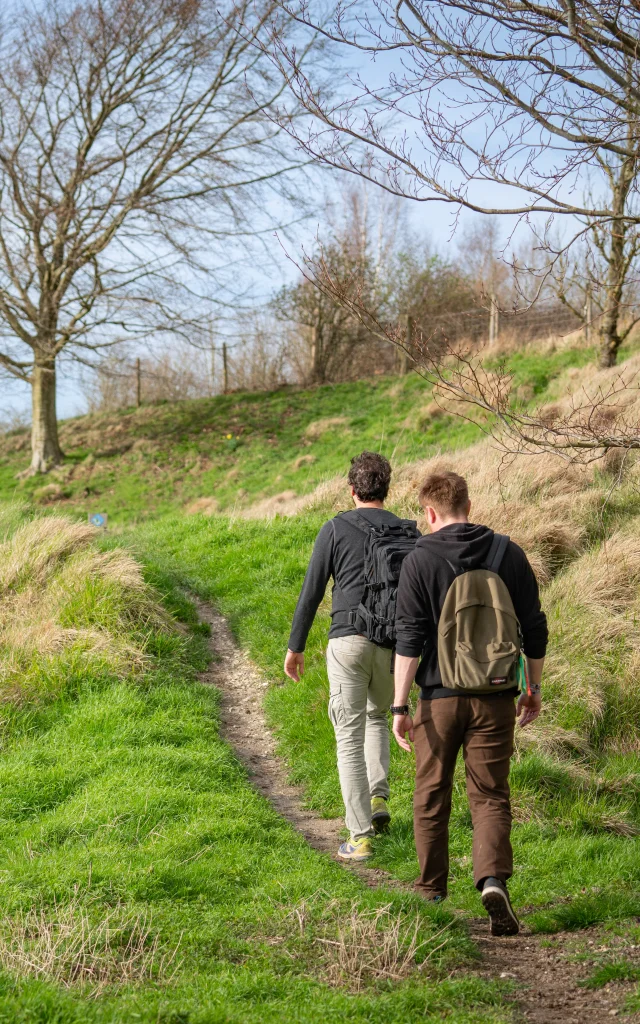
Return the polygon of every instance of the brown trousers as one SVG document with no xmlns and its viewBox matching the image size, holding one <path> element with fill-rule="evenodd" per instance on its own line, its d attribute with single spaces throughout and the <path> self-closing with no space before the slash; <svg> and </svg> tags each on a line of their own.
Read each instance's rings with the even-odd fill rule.
<svg viewBox="0 0 640 1024">
<path fill-rule="evenodd" d="M 446 895 L 449 866 L 448 840 L 454 770 L 458 752 L 462 746 L 466 772 L 466 784 L 473 825 L 473 864 L 475 885 L 480 887 L 484 879 L 492 875 L 505 883 L 512 873 L 513 863 L 510 835 L 512 821 L 508 778 L 514 738 L 515 704 L 510 697 L 488 698 L 459 696 L 419 701 L 414 727 L 416 762 L 416 786 L 414 796 L 414 829 L 420 872 L 416 887 L 427 897 Z"/>
</svg>

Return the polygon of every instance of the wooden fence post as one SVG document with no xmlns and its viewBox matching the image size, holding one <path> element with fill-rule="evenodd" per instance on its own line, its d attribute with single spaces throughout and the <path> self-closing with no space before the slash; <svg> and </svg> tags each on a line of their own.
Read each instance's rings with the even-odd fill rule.
<svg viewBox="0 0 640 1024">
<path fill-rule="evenodd" d="M 228 358 L 227 345 L 224 341 L 222 346 L 223 362 L 223 381 L 224 393 L 227 394 L 229 390 L 228 363 Z"/>
<path fill-rule="evenodd" d="M 497 300 L 495 294 L 492 292 L 490 303 L 489 330 L 489 347 L 491 347 L 497 343 L 499 330 L 499 312 Z"/>
<path fill-rule="evenodd" d="M 142 403 L 141 400 L 141 362 L 140 357 L 137 357 L 136 362 L 136 404 L 139 409 Z"/>
<path fill-rule="evenodd" d="M 592 317 L 592 301 L 590 288 L 587 288 L 585 297 L 584 318 L 584 331 L 585 343 L 590 344 L 592 337 L 591 323 Z"/>
<path fill-rule="evenodd" d="M 408 371 L 409 356 L 406 349 L 411 349 L 413 340 L 413 333 L 414 325 L 413 318 L 408 314 L 403 317 L 404 323 L 404 348 L 397 348 L 397 359 L 398 373 L 405 376 Z"/>
</svg>

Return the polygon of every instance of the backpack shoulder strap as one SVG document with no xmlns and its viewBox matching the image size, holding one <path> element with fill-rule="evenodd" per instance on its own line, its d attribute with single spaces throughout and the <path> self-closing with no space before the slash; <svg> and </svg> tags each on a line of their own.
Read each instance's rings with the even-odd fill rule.
<svg viewBox="0 0 640 1024">
<path fill-rule="evenodd" d="M 510 541 L 510 536 L 494 533 L 491 545 L 487 556 L 482 567 L 497 574 Z"/>
<path fill-rule="evenodd" d="M 351 510 L 353 513 L 353 518 L 347 521 L 350 523 L 362 532 L 367 534 L 376 533 L 378 529 L 375 525 L 370 522 L 356 510 Z"/>
<path fill-rule="evenodd" d="M 356 529 L 360 532 L 370 533 L 372 529 L 376 529 L 367 520 L 353 509 L 349 509 L 340 512 L 335 515 L 331 521 L 334 523 L 334 530 L 335 526 L 336 520 L 343 520 L 349 526 Z M 346 515 L 356 512 L 355 516 L 345 519 Z"/>
</svg>

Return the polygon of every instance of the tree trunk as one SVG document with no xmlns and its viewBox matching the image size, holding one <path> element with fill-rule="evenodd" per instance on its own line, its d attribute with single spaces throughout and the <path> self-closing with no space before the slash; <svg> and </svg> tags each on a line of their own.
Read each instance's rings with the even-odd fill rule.
<svg viewBox="0 0 640 1024">
<path fill-rule="evenodd" d="M 311 329 L 311 361 L 310 378 L 309 382 L 312 384 L 319 384 L 324 382 L 325 372 L 323 339 L 323 326 L 319 308 L 316 311 L 315 322 Z"/>
<path fill-rule="evenodd" d="M 51 359 L 40 361 L 36 359 L 32 382 L 32 459 L 29 472 L 32 474 L 43 473 L 62 462 L 63 456 L 59 442 L 56 409 L 56 377 L 55 360 Z"/>
<path fill-rule="evenodd" d="M 600 351 L 600 366 L 604 368 L 612 367 L 616 364 L 618 351 L 622 340 L 619 333 L 619 326 L 622 295 L 626 276 L 625 243 L 626 226 L 624 222 L 613 222 L 609 228 L 611 235 L 605 291 L 605 309 L 601 319 L 599 329 Z"/>
<path fill-rule="evenodd" d="M 636 163 L 635 156 L 624 160 L 620 167 L 612 193 L 612 211 L 617 219 L 613 219 L 608 226 L 609 236 L 609 250 L 606 258 L 607 270 L 605 289 L 605 308 L 600 324 L 599 334 L 600 340 L 600 367 L 607 368 L 616 365 L 618 350 L 622 342 L 619 332 L 622 299 L 629 263 L 626 252 L 628 222 L 622 218 L 626 212 L 629 193 L 635 177 Z"/>
<path fill-rule="evenodd" d="M 600 335 L 600 366 L 603 368 L 608 368 L 616 366 L 618 350 L 622 341 L 617 330 L 617 324 L 618 316 L 616 311 L 611 317 L 605 316 L 607 323 L 603 325 Z"/>
</svg>

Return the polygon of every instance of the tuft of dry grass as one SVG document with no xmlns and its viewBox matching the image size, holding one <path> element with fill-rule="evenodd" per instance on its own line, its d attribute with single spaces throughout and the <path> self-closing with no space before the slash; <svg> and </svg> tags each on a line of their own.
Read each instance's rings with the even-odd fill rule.
<svg viewBox="0 0 640 1024">
<path fill-rule="evenodd" d="M 50 574 L 56 570 L 63 561 L 75 552 L 84 548 L 95 538 L 95 529 L 87 524 L 79 524 L 59 516 L 35 519 L 20 526 L 12 536 L 0 545 L 0 588 L 5 590 L 16 589 L 24 582 L 41 585 L 45 583 Z"/>
<path fill-rule="evenodd" d="M 158 935 L 153 934 L 151 916 L 148 912 L 136 913 L 115 906 L 96 921 L 77 900 L 65 906 L 54 906 L 53 911 L 43 908 L 34 908 L 24 913 L 4 918 L 0 923 L 0 965 L 15 976 L 42 978 L 66 987 L 77 985 L 89 987 L 96 996 L 107 986 L 156 981 L 168 981 L 176 971 L 178 947 L 170 951 L 162 951 Z"/>
<path fill-rule="evenodd" d="M 331 431 L 342 430 L 348 429 L 348 421 L 347 417 L 341 416 L 335 417 L 327 417 L 314 421 L 307 426 L 305 430 L 304 435 L 308 440 L 313 441 L 320 439 L 325 434 Z"/>
<path fill-rule="evenodd" d="M 292 515 L 300 511 L 300 503 L 301 499 L 297 497 L 296 492 L 291 490 L 287 490 L 267 498 L 262 499 L 245 509 L 239 512 L 240 518 L 255 519 L 269 519 L 279 515 Z"/>
<path fill-rule="evenodd" d="M 95 547 L 95 528 L 53 515 L 22 523 L 0 545 L 0 643 L 4 652 L 0 664 L 0 700 L 37 699 L 60 673 L 47 672 L 44 667 L 64 651 L 81 661 L 87 670 L 90 662 L 107 666 L 109 671 L 123 676 L 142 670 L 146 663 L 144 649 L 148 633 L 153 629 L 176 629 L 175 625 L 144 580 L 139 564 L 123 550 L 101 551 Z"/>
<path fill-rule="evenodd" d="M 563 573 L 553 580 L 545 595 L 545 603 L 550 613 L 552 623 L 557 623 L 547 677 L 566 705 L 572 703 L 586 710 L 593 725 L 603 720 L 608 711 L 615 713 L 620 736 L 636 734 L 640 713 L 640 688 L 638 684 L 640 665 L 640 636 L 636 626 L 640 613 L 640 524 L 633 519 L 628 525 L 616 531 L 598 549 L 587 551 Z"/>
<path fill-rule="evenodd" d="M 582 778 L 591 779 L 588 771 L 581 772 L 573 758 L 591 758 L 594 753 L 593 749 L 587 738 L 575 730 L 565 729 L 546 721 L 542 718 L 534 730 L 516 730 L 515 737 L 516 754 L 533 747 L 556 760 L 567 762 Z"/>
<path fill-rule="evenodd" d="M 214 497 L 201 497 L 192 501 L 185 506 L 184 511 L 186 515 L 201 514 L 207 516 L 211 516 L 217 514 L 220 508 L 219 503 Z"/>
<path fill-rule="evenodd" d="M 320 969 L 328 983 L 358 992 L 367 984 L 382 980 L 398 981 L 426 967 L 440 950 L 448 946 L 452 940 L 450 930 L 452 922 L 424 938 L 420 937 L 424 922 L 419 913 L 394 912 L 390 904 L 370 910 L 363 910 L 354 903 L 346 906 L 342 900 L 331 900 L 324 909 L 324 920 L 320 926 L 320 935 L 312 910 L 314 899 L 324 891 L 320 890 L 308 899 L 304 899 L 291 908 L 286 908 L 285 920 L 291 924 L 302 938 L 310 932 L 313 943 L 320 951 Z"/>
<path fill-rule="evenodd" d="M 420 940 L 420 915 L 410 918 L 403 912 L 393 913 L 390 906 L 381 907 L 369 912 L 360 910 L 354 905 L 338 924 L 337 938 L 316 937 L 315 941 L 323 947 L 323 963 L 328 983 L 358 991 L 367 983 L 383 980 L 400 981 L 417 970 L 421 970 L 448 941 L 449 924 L 424 940 Z"/>
</svg>

